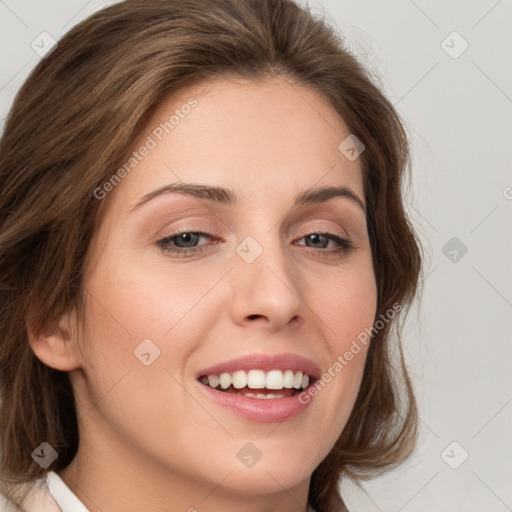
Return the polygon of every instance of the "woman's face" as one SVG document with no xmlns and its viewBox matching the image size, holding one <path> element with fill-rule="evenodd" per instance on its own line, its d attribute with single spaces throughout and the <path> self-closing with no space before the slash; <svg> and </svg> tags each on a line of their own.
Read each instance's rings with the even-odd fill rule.
<svg viewBox="0 0 512 512">
<path fill-rule="evenodd" d="M 127 164 L 123 178 L 104 198 L 106 209 L 91 249 L 96 260 L 86 276 L 86 324 L 80 344 L 80 370 L 71 374 L 79 403 L 81 463 L 113 472 L 112 478 L 140 475 L 139 479 L 173 478 L 185 487 L 196 481 L 222 492 L 245 494 L 281 492 L 307 483 L 312 472 L 330 451 L 346 424 L 360 386 L 367 348 L 359 343 L 361 351 L 346 357 L 358 335 L 373 324 L 376 307 L 376 286 L 366 222 L 362 174 L 359 159 L 347 158 L 338 147 L 351 133 L 329 104 L 315 91 L 277 78 L 258 83 L 236 79 L 219 79 L 190 88 L 160 104 L 133 145 L 137 154 Z M 315 396 L 295 393 L 304 384 L 298 371 L 326 380 Z M 311 190 L 337 186 L 339 194 L 311 195 Z M 237 387 L 215 390 L 201 381 L 228 386 L 233 377 Z M 196 188 L 153 193 L 169 184 Z M 199 193 L 198 185 L 216 190 Z"/>
</svg>

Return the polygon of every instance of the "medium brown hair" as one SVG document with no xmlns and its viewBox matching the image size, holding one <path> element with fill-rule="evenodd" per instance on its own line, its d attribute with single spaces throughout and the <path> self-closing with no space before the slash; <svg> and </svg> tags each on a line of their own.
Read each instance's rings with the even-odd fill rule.
<svg viewBox="0 0 512 512">
<path fill-rule="evenodd" d="M 164 98 L 188 86 L 223 76 L 240 76 L 257 81 L 276 76 L 307 86 L 322 94 L 366 148 L 360 156 L 367 207 L 367 221 L 377 285 L 377 319 L 399 303 L 406 312 L 418 289 L 422 249 L 404 211 L 403 186 L 410 164 L 408 138 L 397 113 L 360 61 L 348 51 L 346 41 L 328 22 L 290 0 L 127 0 L 95 13 L 69 31 L 31 73 L 17 95 L 6 122 L 0 145 L 0 432 L 1 480 L 4 489 L 13 483 L 32 482 L 51 469 L 57 472 L 68 466 L 78 448 L 78 423 L 72 387 L 67 373 L 45 366 L 34 354 L 28 342 L 27 325 L 37 334 L 73 306 L 83 314 L 84 297 L 83 280 L 91 243 L 106 199 L 100 202 L 93 194 L 121 166 L 145 120 Z M 374 334 L 369 347 L 361 387 L 350 418 L 335 446 L 312 475 L 308 500 L 320 512 L 335 512 L 347 510 L 337 488 L 341 475 L 365 479 L 396 465 L 411 453 L 417 438 L 417 408 L 402 352 L 397 316 Z M 43 469 L 32 460 L 31 452 L 45 440 L 60 454 L 51 468 Z"/>
</svg>

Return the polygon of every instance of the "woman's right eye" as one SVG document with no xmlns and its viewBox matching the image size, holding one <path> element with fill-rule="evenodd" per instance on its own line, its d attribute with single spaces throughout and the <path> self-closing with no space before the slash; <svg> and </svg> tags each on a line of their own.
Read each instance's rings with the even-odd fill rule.
<svg viewBox="0 0 512 512">
<path fill-rule="evenodd" d="M 189 246 L 197 242 L 201 237 L 212 238 L 212 236 L 206 233 L 201 232 L 181 231 L 172 234 L 160 240 L 156 243 L 164 253 L 170 254 L 174 254 L 179 257 L 184 257 L 202 251 L 203 245 L 194 247 Z M 174 247 L 178 244 L 176 248 Z M 181 246 L 180 244 L 185 244 Z"/>
</svg>

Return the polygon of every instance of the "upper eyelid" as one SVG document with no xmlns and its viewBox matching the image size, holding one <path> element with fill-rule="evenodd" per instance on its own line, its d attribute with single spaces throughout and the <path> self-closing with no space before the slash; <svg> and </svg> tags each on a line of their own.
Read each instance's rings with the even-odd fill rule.
<svg viewBox="0 0 512 512">
<path fill-rule="evenodd" d="M 213 237 L 217 236 L 213 233 L 210 232 L 215 230 L 213 229 L 205 228 L 188 227 L 186 226 L 182 228 L 177 228 L 173 230 L 170 230 L 168 234 L 164 234 L 158 237 L 161 238 L 169 238 L 177 236 L 181 234 L 188 233 L 196 233 L 214 238 Z M 344 233 L 340 233 L 335 230 L 331 228 L 319 227 L 311 227 L 311 228 L 299 230 L 299 236 L 307 236 L 308 234 L 321 233 L 339 236 L 342 237 L 347 237 L 348 235 Z"/>
<path fill-rule="evenodd" d="M 179 226 L 175 228 L 164 228 L 165 231 L 178 232 L 183 232 L 187 231 L 191 232 L 212 231 L 218 230 L 217 220 L 221 225 L 229 231 L 231 230 L 230 226 L 220 219 L 216 217 L 214 220 L 199 218 L 199 220 L 195 220 L 189 221 L 182 226 Z M 347 231 L 347 227 L 342 227 L 342 224 L 350 224 L 347 222 L 343 222 L 340 220 L 316 217 L 308 217 L 305 218 L 307 219 L 295 220 L 289 224 L 293 224 L 291 225 L 306 223 L 310 223 L 327 222 L 335 224 L 341 231 Z M 300 231 L 306 232 L 310 230 L 331 230 L 335 228 L 313 226 L 306 229 L 300 229 Z M 196 222 L 205 223 L 207 227 L 194 225 Z M 346 236 L 342 234 L 338 234 L 341 236 Z"/>
</svg>

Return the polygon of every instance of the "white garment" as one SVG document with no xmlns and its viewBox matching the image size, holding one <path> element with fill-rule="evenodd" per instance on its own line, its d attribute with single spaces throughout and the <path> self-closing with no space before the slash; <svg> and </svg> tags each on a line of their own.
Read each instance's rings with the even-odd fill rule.
<svg viewBox="0 0 512 512">
<path fill-rule="evenodd" d="M 90 512 L 55 472 L 51 471 L 44 476 L 30 484 L 30 490 L 23 501 L 22 506 L 26 512 Z M 0 512 L 11 512 L 15 510 L 12 504 L 8 504 L 3 496 L 0 493 Z M 25 490 L 29 485 L 22 485 L 19 490 Z"/>
<path fill-rule="evenodd" d="M 51 471 L 46 475 L 46 480 L 48 487 L 48 489 L 60 508 L 61 512 L 89 512 L 88 510 L 58 475 L 55 472 Z"/>
<path fill-rule="evenodd" d="M 24 503 L 24 507 L 27 512 L 90 512 L 59 476 L 55 472 L 51 471 L 42 478 L 34 482 L 30 493 Z M 5 500 L 0 494 L 0 512 L 11 512 L 12 509 L 5 504 Z M 308 503 L 308 512 L 316 512 Z"/>
</svg>

